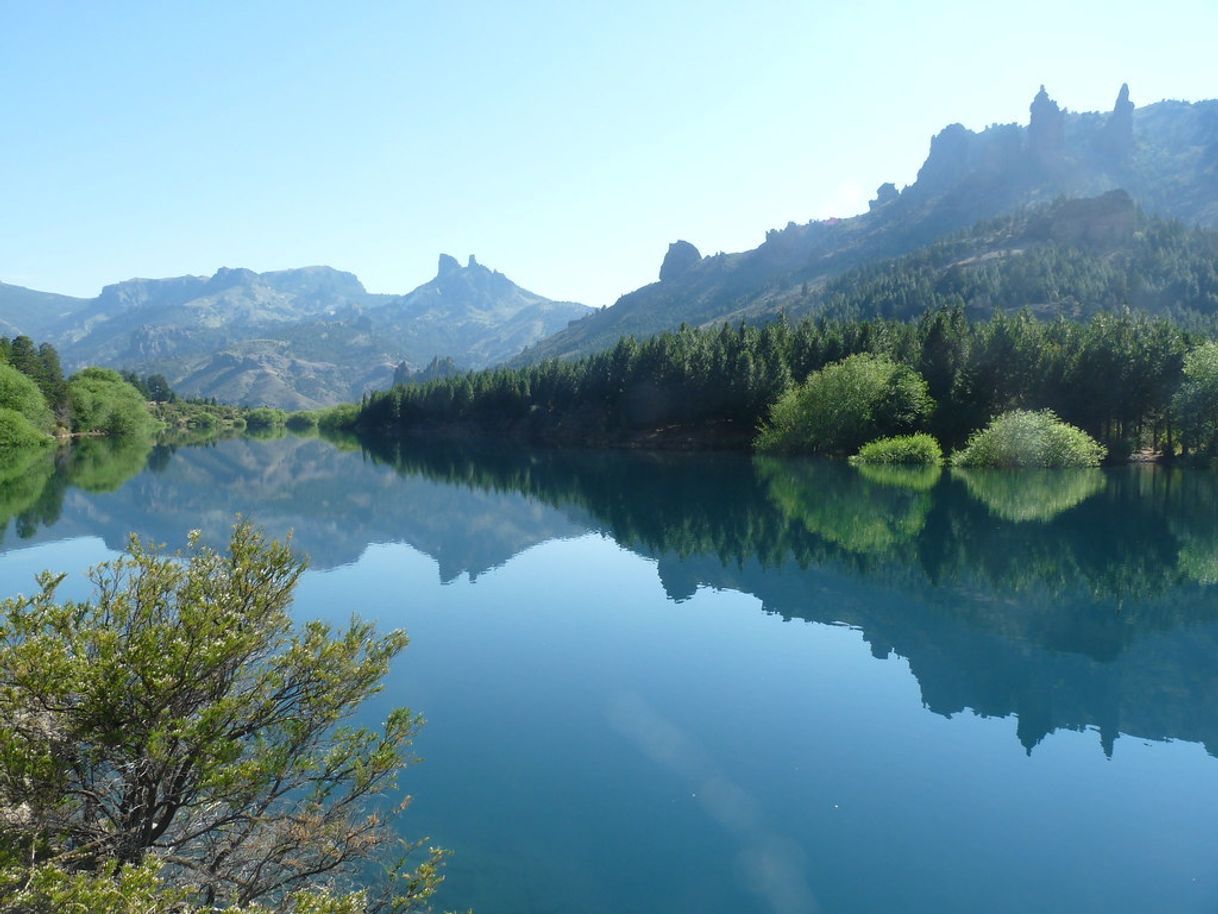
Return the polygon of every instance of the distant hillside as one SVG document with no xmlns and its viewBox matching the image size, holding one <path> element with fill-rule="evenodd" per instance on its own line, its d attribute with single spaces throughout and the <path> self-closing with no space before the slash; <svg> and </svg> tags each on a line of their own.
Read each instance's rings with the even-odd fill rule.
<svg viewBox="0 0 1218 914">
<path fill-rule="evenodd" d="M 77 298 L 32 290 L 18 286 L 0 283 L 0 335 L 12 337 L 23 333 L 35 339 L 45 339 L 49 328 L 66 320 L 89 305 L 91 300 Z"/>
<path fill-rule="evenodd" d="M 1165 101 L 1136 110 L 1124 86 L 1111 113 L 1064 112 L 1042 89 L 1031 104 L 1029 125 L 996 125 L 977 133 L 955 123 L 937 134 L 915 183 L 899 191 L 891 184 L 881 185 L 868 213 L 844 219 L 828 219 L 769 231 L 760 247 L 741 253 L 703 257 L 688 241 L 672 244 L 662 264 L 659 281 L 623 296 L 614 304 L 529 349 L 516 362 L 534 362 L 550 357 L 566 357 L 606 349 L 623 335 L 647 336 L 686 323 L 695 326 L 745 318 L 762 318 L 790 305 L 796 290 L 801 298 L 849 269 L 913 251 L 946 236 L 1027 205 L 1124 189 L 1145 212 L 1218 229 L 1218 101 L 1191 103 Z"/>
<path fill-rule="evenodd" d="M 211 277 L 187 276 L 164 279 L 134 279 L 108 286 L 94 299 L 76 299 L 0 284 L 0 335 L 26 334 L 55 343 L 69 368 L 94 364 L 165 374 L 178 391 L 242 404 L 305 408 L 358 399 L 365 390 L 388 386 L 398 365 L 419 369 L 437 357 L 450 357 L 463 368 L 478 368 L 508 357 L 590 311 L 585 305 L 551 301 L 517 286 L 504 276 L 471 260 L 466 268 L 442 254 L 437 277 L 405 296 L 369 294 L 354 275 L 322 266 L 263 273 L 224 267 Z"/>
</svg>

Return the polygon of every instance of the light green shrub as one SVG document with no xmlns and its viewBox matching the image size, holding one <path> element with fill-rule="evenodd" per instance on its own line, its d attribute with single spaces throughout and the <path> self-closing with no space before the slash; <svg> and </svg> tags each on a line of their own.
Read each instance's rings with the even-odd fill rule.
<svg viewBox="0 0 1218 914">
<path fill-rule="evenodd" d="M 892 464 L 937 465 L 942 462 L 943 454 L 938 442 L 929 434 L 920 433 L 912 435 L 899 436 L 876 439 L 863 446 L 850 461 L 859 464 Z"/>
<path fill-rule="evenodd" d="M 152 434 L 156 424 L 141 393 L 114 371 L 101 368 L 85 368 L 68 381 L 68 394 L 73 420 L 73 431 L 89 434 L 101 434 L 113 437 L 146 437 Z"/>
<path fill-rule="evenodd" d="M 251 433 L 271 431 L 283 428 L 287 417 L 286 411 L 268 407 L 260 407 L 250 410 L 246 415 L 246 429 Z"/>
<path fill-rule="evenodd" d="M 317 422 L 320 429 L 329 432 L 333 432 L 350 429 L 354 427 L 359 416 L 360 408 L 357 404 L 342 404 L 319 411 L 317 415 Z"/>
<path fill-rule="evenodd" d="M 758 449 L 772 452 L 847 454 L 855 452 L 866 442 L 880 436 L 912 432 L 921 426 L 932 412 L 934 404 L 924 379 L 914 370 L 881 356 L 857 354 L 814 372 L 805 383 L 785 392 L 772 407 L 770 417 L 756 441 Z"/>
<path fill-rule="evenodd" d="M 289 414 L 285 423 L 287 428 L 294 432 L 301 433 L 305 433 L 316 430 L 318 425 L 318 418 L 315 412 L 300 411 Z"/>
<path fill-rule="evenodd" d="M 1099 465 L 1106 455 L 1106 449 L 1083 431 L 1060 420 L 1051 410 L 1036 411 L 1016 410 L 999 415 L 986 428 L 974 433 L 963 448 L 952 455 L 952 464 L 958 466 L 996 467 L 1086 467 Z"/>
</svg>

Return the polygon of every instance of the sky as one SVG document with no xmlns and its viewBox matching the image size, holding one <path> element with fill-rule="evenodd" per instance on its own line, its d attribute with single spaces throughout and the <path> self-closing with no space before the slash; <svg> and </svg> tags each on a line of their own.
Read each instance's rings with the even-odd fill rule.
<svg viewBox="0 0 1218 914">
<path fill-rule="evenodd" d="M 0 281 L 85 297 L 123 278 L 212 273 L 221 266 L 268 270 L 323 263 L 355 273 L 371 291 L 404 293 L 435 275 L 437 254 L 471 255 L 539 294 L 601 306 L 654 279 L 669 242 L 686 238 L 705 254 L 753 248 L 771 227 L 864 211 L 878 184 L 912 182 L 935 133 L 947 124 L 1026 123 L 1029 103 L 1041 83 L 1068 110 L 1109 110 L 1125 80 L 1135 103 L 1218 97 L 1218 0 L 1020 2 L 713 2 L 331 2 L 73 2 L 0 0 Z"/>
</svg>

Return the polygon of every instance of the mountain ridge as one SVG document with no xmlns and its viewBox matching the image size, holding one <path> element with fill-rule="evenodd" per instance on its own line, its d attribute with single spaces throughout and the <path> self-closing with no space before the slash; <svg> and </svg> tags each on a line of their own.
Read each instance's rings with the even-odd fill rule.
<svg viewBox="0 0 1218 914">
<path fill-rule="evenodd" d="M 359 398 L 365 390 L 388 386 L 399 364 L 419 369 L 435 358 L 452 358 L 464 368 L 480 368 L 511 356 L 591 309 L 578 303 L 555 301 L 521 288 L 503 274 L 480 265 L 473 256 L 464 268 L 448 255 L 442 255 L 436 276 L 403 296 L 369 293 L 354 274 L 319 265 L 260 273 L 244 268 L 221 267 L 211 276 L 189 275 L 156 279 L 136 278 L 106 285 L 95 298 L 80 299 L 0 284 L 0 333 L 28 335 L 57 345 L 69 369 L 93 363 L 166 375 L 181 393 L 214 397 L 247 405 L 270 405 L 293 409 L 318 407 Z"/>
<path fill-rule="evenodd" d="M 689 241 L 675 242 L 665 256 L 658 281 L 621 296 L 615 304 L 538 343 L 512 361 L 514 365 L 577 356 L 608 348 L 623 335 L 648 336 L 686 323 L 695 326 L 776 316 L 793 289 L 821 284 L 855 267 L 896 257 L 1023 206 L 1050 202 L 1060 196 L 1087 197 L 1122 188 L 1147 212 L 1218 229 L 1218 99 L 1191 103 L 1166 101 L 1136 109 L 1124 84 L 1111 112 L 1072 113 L 1061 108 L 1042 86 L 1032 101 L 1028 125 L 1001 124 L 975 132 L 955 122 L 937 133 L 914 182 L 899 191 L 892 183 L 881 184 L 866 213 L 841 219 L 825 219 L 768 230 L 761 245 L 749 251 L 703 257 Z"/>
</svg>

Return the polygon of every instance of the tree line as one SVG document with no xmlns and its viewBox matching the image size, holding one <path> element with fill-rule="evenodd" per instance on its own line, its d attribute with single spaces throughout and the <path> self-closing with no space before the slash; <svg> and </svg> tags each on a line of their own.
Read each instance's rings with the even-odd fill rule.
<svg viewBox="0 0 1218 914">
<path fill-rule="evenodd" d="M 1172 401 L 1185 378 L 1185 360 L 1213 335 L 1168 319 L 1129 311 L 1097 314 L 1082 322 L 1060 317 L 1046 321 L 1026 311 L 971 320 L 960 304 L 930 310 L 911 322 L 883 318 L 779 320 L 763 326 L 725 324 L 713 329 L 683 328 L 640 341 L 627 336 L 607 351 L 571 361 L 556 360 L 519 368 L 500 367 L 366 395 L 351 423 L 363 430 L 402 432 L 445 426 L 464 426 L 542 441 L 558 430 L 577 433 L 589 441 L 621 439 L 645 430 L 672 426 L 756 430 L 766 421 L 772 404 L 788 389 L 824 367 L 859 353 L 877 354 L 915 371 L 924 379 L 935 405 L 925 428 L 947 448 L 955 448 L 996 415 L 1010 409 L 1048 409 L 1102 441 L 1117 458 L 1137 447 L 1175 454 L 1189 418 L 1178 415 Z M 1215 444 L 1186 435 L 1184 443 L 1195 447 Z"/>
</svg>

